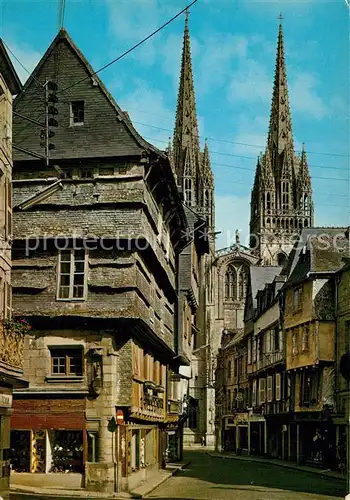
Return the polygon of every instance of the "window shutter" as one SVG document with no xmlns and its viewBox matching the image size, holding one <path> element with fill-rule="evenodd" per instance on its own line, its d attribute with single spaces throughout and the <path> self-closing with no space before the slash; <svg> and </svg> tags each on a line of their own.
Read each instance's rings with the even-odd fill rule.
<svg viewBox="0 0 350 500">
<path fill-rule="evenodd" d="M 266 398 L 266 379 L 264 378 L 260 379 L 259 380 L 259 403 L 260 405 L 264 403 Z"/>
<path fill-rule="evenodd" d="M 267 379 L 267 401 L 270 402 L 272 401 L 272 376 L 268 376 Z"/>
<path fill-rule="evenodd" d="M 253 380 L 252 391 L 252 406 L 255 407 L 256 405 L 256 401 L 257 383 L 257 379 Z"/>
<path fill-rule="evenodd" d="M 250 336 L 248 339 L 248 364 L 251 364 L 252 353 L 251 351 L 252 347 L 252 343 L 251 338 Z"/>
<path fill-rule="evenodd" d="M 279 341 L 278 350 L 281 351 L 283 350 L 283 334 L 282 327 L 279 331 Z"/>
<path fill-rule="evenodd" d="M 275 376 L 275 397 L 276 401 L 279 401 L 281 398 L 281 375 L 280 373 L 276 373 Z"/>
</svg>

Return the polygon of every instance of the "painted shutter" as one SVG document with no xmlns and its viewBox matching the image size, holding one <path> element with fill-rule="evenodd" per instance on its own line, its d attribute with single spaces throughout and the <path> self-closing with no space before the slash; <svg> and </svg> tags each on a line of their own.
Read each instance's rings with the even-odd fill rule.
<svg viewBox="0 0 350 500">
<path fill-rule="evenodd" d="M 256 405 L 257 388 L 257 379 L 253 380 L 252 391 L 252 406 L 255 407 Z"/>
<path fill-rule="evenodd" d="M 270 402 L 272 401 L 272 376 L 268 376 L 267 379 L 267 401 Z"/>
<path fill-rule="evenodd" d="M 275 390 L 276 392 L 275 397 L 276 401 L 279 401 L 281 398 L 281 375 L 280 373 L 276 373 L 275 376 Z"/>
<path fill-rule="evenodd" d="M 259 380 L 259 403 L 260 405 L 264 403 L 265 403 L 266 395 L 266 379 L 264 378 L 260 379 Z"/>
</svg>

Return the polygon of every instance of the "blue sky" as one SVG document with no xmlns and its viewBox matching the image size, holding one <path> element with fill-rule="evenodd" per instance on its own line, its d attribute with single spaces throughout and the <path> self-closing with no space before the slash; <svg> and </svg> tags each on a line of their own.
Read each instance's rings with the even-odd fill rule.
<svg viewBox="0 0 350 500">
<path fill-rule="evenodd" d="M 315 224 L 324 225 L 349 225 L 349 82 L 349 10 L 344 0 L 324 1 L 199 0 L 189 13 L 198 118 L 202 145 L 208 139 L 216 186 L 216 226 L 222 232 L 218 239 L 218 247 L 228 246 L 232 242 L 236 228 L 241 229 L 241 242 L 245 242 L 248 231 L 250 196 L 257 156 L 265 147 L 272 92 L 279 14 L 283 15 L 285 50 L 295 146 L 298 151 L 305 141 L 313 183 L 315 207 Z M 184 19 L 181 17 L 133 53 L 101 73 L 100 76 L 121 107 L 129 112 L 137 130 L 151 142 L 164 149 L 173 130 L 178 84 Z M 189 3 L 182 0 L 66 0 L 64 27 L 96 70 L 148 34 Z M 1 36 L 25 66 L 32 70 L 58 31 L 58 0 L 2 0 L 0 18 Z M 17 65 L 22 81 L 27 74 Z"/>
</svg>

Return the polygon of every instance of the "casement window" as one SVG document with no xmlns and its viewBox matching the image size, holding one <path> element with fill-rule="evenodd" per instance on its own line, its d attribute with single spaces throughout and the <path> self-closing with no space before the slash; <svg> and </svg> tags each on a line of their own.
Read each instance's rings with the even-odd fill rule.
<svg viewBox="0 0 350 500">
<path fill-rule="evenodd" d="M 69 300 L 84 300 L 86 297 L 87 273 L 87 253 L 83 250 L 72 250 L 62 250 L 59 255 L 58 299 Z"/>
<path fill-rule="evenodd" d="M 64 376 L 82 376 L 83 372 L 83 354 L 82 349 L 76 348 L 71 349 L 59 348 L 50 348 L 51 364 L 51 375 L 55 376 L 59 375 Z"/>
<path fill-rule="evenodd" d="M 293 329 L 292 332 L 292 355 L 296 355 L 297 353 L 297 329 Z"/>
<path fill-rule="evenodd" d="M 253 337 L 252 342 L 252 360 L 254 364 L 257 360 L 257 342 L 256 338 Z"/>
<path fill-rule="evenodd" d="M 265 378 L 261 378 L 260 380 L 259 378 L 259 405 L 261 405 L 265 403 L 266 397 L 266 380 Z"/>
<path fill-rule="evenodd" d="M 311 404 L 316 404 L 318 400 L 318 378 L 317 373 L 307 372 L 309 371 L 303 371 L 300 375 L 300 406 L 308 406 Z"/>
<path fill-rule="evenodd" d="M 298 287 L 293 290 L 293 311 L 296 312 L 301 310 L 302 308 L 302 286 Z"/>
<path fill-rule="evenodd" d="M 304 325 L 302 328 L 302 351 L 308 351 L 309 349 L 309 325 Z"/>
<path fill-rule="evenodd" d="M 276 401 L 282 400 L 281 399 L 281 375 L 280 373 L 276 373 L 275 376 L 275 397 Z"/>
<path fill-rule="evenodd" d="M 85 114 L 84 109 L 84 101 L 82 100 L 71 101 L 70 112 L 70 126 L 83 125 L 84 123 Z"/>
<path fill-rule="evenodd" d="M 252 406 L 255 407 L 257 402 L 257 380 L 255 379 L 252 384 Z"/>
<path fill-rule="evenodd" d="M 248 339 L 248 356 L 247 361 L 248 365 L 251 364 L 252 360 L 252 340 L 250 336 Z"/>
<path fill-rule="evenodd" d="M 185 178 L 184 181 L 184 200 L 187 205 L 190 206 L 192 205 L 192 179 L 190 178 Z"/>
<path fill-rule="evenodd" d="M 5 228 L 5 239 L 7 240 L 11 237 L 12 233 L 12 184 L 10 179 L 6 178 L 5 181 L 5 197 L 4 202 L 5 206 L 4 206 Z"/>
<path fill-rule="evenodd" d="M 267 379 L 267 401 L 270 402 L 272 401 L 273 397 L 273 378 L 272 376 L 268 376 Z"/>
</svg>

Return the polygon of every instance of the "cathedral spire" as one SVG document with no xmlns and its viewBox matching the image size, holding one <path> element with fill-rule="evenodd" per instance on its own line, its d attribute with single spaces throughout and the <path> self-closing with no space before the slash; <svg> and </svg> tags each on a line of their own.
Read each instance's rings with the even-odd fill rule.
<svg viewBox="0 0 350 500">
<path fill-rule="evenodd" d="M 286 70 L 285 63 L 284 50 L 283 29 L 280 15 L 280 23 L 279 28 L 275 72 L 273 92 L 268 137 L 268 146 L 272 159 L 278 154 L 283 154 L 285 162 L 287 156 L 292 156 L 294 148 L 291 117 L 288 94 Z"/>
<path fill-rule="evenodd" d="M 192 66 L 190 40 L 188 21 L 188 12 L 186 9 L 185 25 L 183 43 L 182 57 L 180 78 L 174 134 L 174 160 L 178 175 L 183 177 L 183 163 L 184 153 L 187 148 L 191 150 L 191 156 L 198 159 L 199 151 L 199 143 L 197 119 Z"/>
</svg>

